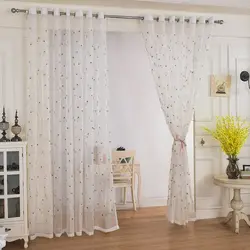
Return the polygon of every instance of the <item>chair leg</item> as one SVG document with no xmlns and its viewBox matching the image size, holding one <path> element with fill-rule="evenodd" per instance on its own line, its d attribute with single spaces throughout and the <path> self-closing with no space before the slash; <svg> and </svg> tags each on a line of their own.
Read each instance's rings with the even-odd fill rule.
<svg viewBox="0 0 250 250">
<path fill-rule="evenodd" d="M 136 204 L 135 195 L 134 188 L 132 185 L 131 189 L 132 199 L 134 211 L 136 211 Z"/>
<path fill-rule="evenodd" d="M 138 182 L 137 197 L 137 201 L 138 207 L 140 207 L 140 203 L 141 193 L 141 176 L 142 175 L 138 174 Z"/>
<path fill-rule="evenodd" d="M 123 200 L 124 198 L 123 202 L 124 200 L 124 206 L 126 204 L 127 200 L 127 187 L 124 187 L 123 190 Z"/>
</svg>

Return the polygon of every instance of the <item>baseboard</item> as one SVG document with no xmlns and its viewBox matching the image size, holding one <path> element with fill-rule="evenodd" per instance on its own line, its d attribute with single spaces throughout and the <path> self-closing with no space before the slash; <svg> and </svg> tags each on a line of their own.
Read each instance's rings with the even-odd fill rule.
<svg viewBox="0 0 250 250">
<path fill-rule="evenodd" d="M 219 207 L 204 208 L 200 208 L 196 210 L 196 219 L 198 220 L 205 219 L 209 219 L 222 217 L 226 217 L 229 212 L 233 210 L 230 207 L 224 208 L 220 206 L 221 207 L 217 206 Z M 245 206 L 242 211 L 246 214 L 249 215 L 250 215 L 250 206 Z"/>
<path fill-rule="evenodd" d="M 197 212 L 192 212 L 189 216 L 189 221 L 191 222 L 192 221 L 196 221 L 197 220 L 196 213 Z"/>
<path fill-rule="evenodd" d="M 196 212 L 196 219 L 198 220 L 205 219 L 209 219 L 214 218 L 223 217 L 221 210 L 222 210 L 222 207 L 213 207 L 215 208 L 211 208 L 197 209 Z"/>
<path fill-rule="evenodd" d="M 157 207 L 166 206 L 167 204 L 167 198 L 165 197 L 158 197 L 160 198 L 155 197 L 153 198 L 142 198 L 140 201 L 139 207 Z M 132 203 L 131 200 L 128 200 L 126 204 L 117 204 L 117 210 L 123 210 L 130 209 L 132 207 Z"/>
<path fill-rule="evenodd" d="M 152 198 L 142 198 L 140 202 L 140 206 L 143 207 L 152 207 L 167 206 L 167 197 L 156 197 Z"/>
<path fill-rule="evenodd" d="M 194 221 L 204 219 L 209 219 L 221 217 L 225 217 L 231 209 L 229 204 L 228 203 L 228 207 L 223 208 L 222 206 L 217 206 L 213 204 L 212 204 L 211 200 L 204 198 L 199 198 L 198 201 L 196 212 L 190 214 L 190 221 Z M 140 207 L 144 208 L 155 207 L 166 207 L 167 205 L 167 197 L 159 197 L 147 198 L 145 197 L 141 199 L 139 208 Z M 127 200 L 129 201 L 124 205 L 125 204 L 117 204 L 117 210 L 130 210 L 133 206 L 131 200 Z M 246 214 L 250 214 L 250 204 L 246 204 L 243 210 Z"/>
</svg>

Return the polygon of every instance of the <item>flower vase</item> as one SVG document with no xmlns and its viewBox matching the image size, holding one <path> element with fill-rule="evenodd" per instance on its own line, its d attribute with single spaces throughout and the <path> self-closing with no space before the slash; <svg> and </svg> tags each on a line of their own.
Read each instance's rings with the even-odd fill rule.
<svg viewBox="0 0 250 250">
<path fill-rule="evenodd" d="M 240 175 L 240 171 L 238 166 L 237 164 L 238 158 L 234 158 L 230 157 L 228 159 L 229 163 L 226 170 L 226 173 L 228 177 L 228 179 L 238 179 L 239 175 Z"/>
</svg>

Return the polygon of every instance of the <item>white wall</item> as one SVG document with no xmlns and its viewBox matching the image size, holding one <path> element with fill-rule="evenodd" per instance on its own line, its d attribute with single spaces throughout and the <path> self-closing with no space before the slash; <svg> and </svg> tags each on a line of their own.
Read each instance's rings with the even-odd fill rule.
<svg viewBox="0 0 250 250">
<path fill-rule="evenodd" d="M 213 185 L 213 175 L 224 173 L 228 164 L 227 157 L 221 150 L 219 144 L 209 135 L 204 131 L 203 127 L 214 128 L 216 116 L 222 116 L 230 114 L 239 116 L 250 121 L 250 92 L 247 82 L 241 82 L 240 77 L 241 71 L 246 70 L 250 73 L 250 38 L 231 38 L 227 37 L 221 38 L 213 38 L 211 52 L 208 61 L 208 74 L 222 75 L 229 74 L 232 76 L 232 86 L 229 98 L 215 97 L 210 97 L 210 83 L 209 78 L 204 82 L 197 98 L 195 130 L 196 151 L 196 184 L 197 218 L 208 218 L 225 216 L 231 208 L 230 203 L 232 197 L 228 189 L 222 189 Z M 238 165 L 241 170 L 243 164 L 250 164 L 250 138 L 248 138 L 238 157 L 239 159 Z M 246 214 L 250 214 L 250 190 L 242 190 L 242 198 L 244 202 Z M 200 142 L 203 137 L 205 145 L 201 147 Z"/>
<path fill-rule="evenodd" d="M 142 189 L 141 206 L 148 206 L 165 205 L 167 196 L 169 171 L 172 144 L 173 140 L 165 120 L 158 98 L 150 68 L 150 66 L 143 40 L 140 33 L 120 33 L 114 32 L 108 34 L 108 54 L 111 106 L 111 117 L 112 141 L 114 147 L 123 146 L 128 149 L 136 149 L 137 159 L 141 164 L 142 180 Z M 190 130 L 188 141 L 189 145 L 189 151 L 191 170 L 193 165 L 192 144 L 193 136 Z"/>
<path fill-rule="evenodd" d="M 136 158 L 141 163 L 142 181 L 142 206 L 146 198 L 157 199 L 163 198 L 167 196 L 168 168 L 170 160 L 171 146 L 171 136 L 165 122 L 162 110 L 161 110 L 150 69 L 149 63 L 140 34 L 118 33 L 113 33 L 108 36 L 109 74 L 110 82 L 112 139 L 114 147 L 123 146 L 128 149 L 135 149 L 137 154 Z"/>
</svg>

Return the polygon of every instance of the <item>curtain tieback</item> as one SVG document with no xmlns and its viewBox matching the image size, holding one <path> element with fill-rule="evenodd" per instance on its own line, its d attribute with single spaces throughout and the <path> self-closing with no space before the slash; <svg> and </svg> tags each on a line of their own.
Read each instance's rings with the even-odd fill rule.
<svg viewBox="0 0 250 250">
<path fill-rule="evenodd" d="M 186 143 L 185 140 L 183 140 L 178 137 L 177 137 L 173 140 L 175 141 L 179 141 L 181 144 L 181 148 L 183 151 L 184 147 L 186 147 Z"/>
</svg>

